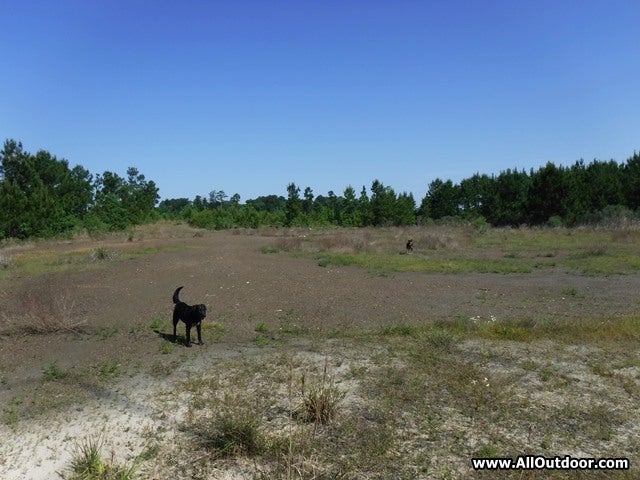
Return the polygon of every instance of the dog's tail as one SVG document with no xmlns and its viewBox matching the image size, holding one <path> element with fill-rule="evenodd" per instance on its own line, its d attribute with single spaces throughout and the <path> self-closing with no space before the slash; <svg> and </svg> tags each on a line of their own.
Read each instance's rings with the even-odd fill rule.
<svg viewBox="0 0 640 480">
<path fill-rule="evenodd" d="M 176 304 L 180 302 L 179 295 L 180 290 L 184 287 L 182 286 L 176 289 L 173 295 L 173 303 Z"/>
</svg>

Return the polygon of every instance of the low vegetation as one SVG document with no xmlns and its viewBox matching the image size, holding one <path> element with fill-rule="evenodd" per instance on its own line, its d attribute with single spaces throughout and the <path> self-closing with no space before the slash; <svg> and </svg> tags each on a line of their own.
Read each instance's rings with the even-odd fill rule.
<svg viewBox="0 0 640 480">
<path fill-rule="evenodd" d="M 15 288 L 22 324 L 12 310 L 1 312 L 0 340 L 59 334 L 74 336 L 81 334 L 102 346 L 119 335 L 138 341 L 154 340 L 154 364 L 132 367 L 133 360 L 112 355 L 81 367 L 51 361 L 38 371 L 37 385 L 27 394 L 10 391 L 4 367 L 0 364 L 0 387 L 10 393 L 0 411 L 1 426 L 17 430 L 24 419 L 43 419 L 48 412 L 64 412 L 73 403 L 73 417 L 86 414 L 81 405 L 91 399 L 120 401 L 112 386 L 135 375 L 152 378 L 150 396 L 133 404 L 155 423 L 145 431 L 143 445 L 127 446 L 128 458 L 122 451 L 103 454 L 109 439 L 100 435 L 100 422 L 108 423 L 107 414 L 80 437 L 67 439 L 77 443 L 63 475 L 67 480 L 169 478 L 323 479 L 450 478 L 525 479 L 637 478 L 640 459 L 637 453 L 640 391 L 640 363 L 636 348 L 640 338 L 640 314 L 575 318 L 498 318 L 484 313 L 435 319 L 413 318 L 380 326 L 343 326 L 325 330 L 308 328 L 295 308 L 282 308 L 275 320 L 250 317 L 246 343 L 224 342 L 229 330 L 212 319 L 204 324 L 205 346 L 185 350 L 165 334 L 168 320 L 152 313 L 126 328 L 108 325 L 89 329 L 76 315 L 71 292 L 54 288 L 47 274 L 56 266 L 41 267 L 37 274 L 26 268 L 25 258 L 38 259 L 39 251 L 26 249 L 16 255 L 9 274 L 29 275 L 31 280 Z M 636 230 L 568 229 L 501 229 L 443 225 L 402 229 L 280 230 L 264 241 L 263 255 L 297 255 L 316 259 L 308 268 L 317 269 L 346 265 L 362 266 L 376 275 L 407 271 L 455 274 L 478 272 L 527 275 L 530 271 L 560 269 L 587 275 L 636 274 L 640 269 Z M 471 457 L 514 457 L 528 455 L 630 458 L 630 471 L 472 471 Z M 83 252 L 83 260 L 99 270 L 130 255 L 170 253 L 172 249 L 135 247 L 135 252 L 93 246 Z M 578 298 L 586 294 L 579 288 L 564 285 L 557 295 Z M 68 251 L 47 251 L 47 263 L 68 255 Z M 414 250 L 408 254 L 403 247 L 407 238 L 414 238 Z"/>
<path fill-rule="evenodd" d="M 558 269 L 592 275 L 630 274 L 640 271 L 640 253 L 635 242 L 640 240 L 640 232 L 633 229 L 621 235 L 619 231 L 592 229 L 526 229 L 477 229 L 470 227 L 431 226 L 400 229 L 366 229 L 344 230 L 333 233 L 325 231 L 308 231 L 302 236 L 287 236 L 275 239 L 273 244 L 262 248 L 263 253 L 287 252 L 314 256 L 322 267 L 333 265 L 356 265 L 377 272 L 386 271 L 458 274 L 471 272 L 488 273 L 528 273 L 538 270 Z M 413 250 L 409 253 L 404 250 L 405 241 L 414 239 Z M 292 235 L 302 235 L 294 231 Z"/>
<path fill-rule="evenodd" d="M 65 480 L 132 480 L 136 478 L 136 464 L 129 466 L 119 466 L 104 458 L 102 452 L 104 443 L 104 439 L 100 437 L 96 438 L 89 437 L 78 445 L 75 452 L 69 468 L 70 472 L 65 476 Z"/>
</svg>

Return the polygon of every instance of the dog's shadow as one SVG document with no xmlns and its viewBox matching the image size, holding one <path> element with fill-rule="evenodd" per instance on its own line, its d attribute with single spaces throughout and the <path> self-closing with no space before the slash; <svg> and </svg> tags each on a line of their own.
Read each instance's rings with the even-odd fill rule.
<svg viewBox="0 0 640 480">
<path fill-rule="evenodd" d="M 155 333 L 161 338 L 164 340 L 174 344 L 180 344 L 185 345 L 186 343 L 186 337 L 178 334 L 175 338 L 172 333 L 168 333 L 162 332 L 156 329 L 154 329 L 154 333 Z"/>
</svg>

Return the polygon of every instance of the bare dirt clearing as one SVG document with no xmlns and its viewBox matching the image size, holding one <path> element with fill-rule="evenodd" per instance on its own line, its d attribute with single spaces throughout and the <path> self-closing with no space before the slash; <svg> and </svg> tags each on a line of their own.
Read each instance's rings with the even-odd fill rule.
<svg viewBox="0 0 640 480">
<path fill-rule="evenodd" d="M 474 456 L 560 455 L 631 458 L 632 470 L 618 475 L 638 475 L 640 357 L 634 340 L 559 342 L 547 337 L 514 341 L 514 331 L 542 321 L 574 325 L 636 315 L 640 310 L 640 274 L 591 276 L 554 268 L 509 274 L 475 273 L 450 274 L 382 271 L 330 263 L 323 268 L 312 254 L 266 253 L 284 237 L 306 242 L 311 232 L 199 232 L 177 225 L 170 233 L 148 228 L 129 241 L 120 237 L 38 244 L 8 250 L 15 267 L 0 279 L 0 402 L 2 406 L 0 478 L 54 478 L 67 467 L 76 443 L 90 435 L 104 435 L 105 447 L 119 463 L 138 458 L 141 478 L 364 478 L 465 478 L 474 475 L 469 459 Z M 227 407 L 233 393 L 236 405 L 256 401 L 267 446 L 256 456 L 219 457 L 197 443 L 187 417 L 212 414 Z M 292 388 L 304 376 L 317 379 L 325 361 L 337 388 L 344 394 L 339 422 L 310 431 L 291 418 Z M 188 349 L 170 339 L 173 289 L 182 285 L 186 303 L 207 303 L 210 312 L 204 329 L 205 345 Z M 39 318 L 43 306 L 73 320 L 68 330 L 39 334 L 25 332 L 20 323 L 27 317 Z M 505 331 L 491 329 L 493 337 L 466 333 L 466 324 L 490 328 L 503 322 Z M 550 478 L 529 471 L 518 477 L 503 471 L 501 478 Z M 555 472 L 559 478 L 582 478 L 580 472 Z M 282 450 L 283 438 L 302 447 Z M 406 233 L 397 231 L 399 251 Z M 465 249 L 459 242 L 450 242 L 451 249 Z M 61 306 L 52 304 L 55 298 L 67 300 Z"/>
</svg>

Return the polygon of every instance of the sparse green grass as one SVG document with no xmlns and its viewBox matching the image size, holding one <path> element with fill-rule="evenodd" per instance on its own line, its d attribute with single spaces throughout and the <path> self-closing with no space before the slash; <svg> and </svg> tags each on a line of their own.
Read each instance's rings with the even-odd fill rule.
<svg viewBox="0 0 640 480">
<path fill-rule="evenodd" d="M 109 326 L 105 326 L 103 327 L 99 327 L 95 330 L 95 334 L 99 339 L 104 340 L 105 340 L 117 334 L 118 333 L 118 329 L 117 327 Z"/>
<path fill-rule="evenodd" d="M 110 362 L 104 362 L 98 365 L 97 372 L 99 377 L 104 378 L 111 378 L 116 377 L 121 374 L 122 369 L 122 365 L 116 361 Z"/>
<path fill-rule="evenodd" d="M 155 330 L 160 328 L 163 324 L 164 323 L 160 317 L 155 317 L 151 322 L 149 325 L 149 328 Z"/>
<path fill-rule="evenodd" d="M 254 340 L 255 345 L 259 347 L 264 347 L 270 344 L 271 343 L 270 339 L 266 336 L 261 334 L 257 334 Z"/>
<path fill-rule="evenodd" d="M 220 342 L 224 335 L 226 331 L 225 327 L 219 323 L 215 322 L 204 321 L 202 324 L 202 331 L 208 342 L 216 343 Z"/>
<path fill-rule="evenodd" d="M 78 271 L 102 268 L 109 263 L 130 259 L 140 255 L 151 255 L 165 252 L 170 253 L 184 250 L 189 247 L 179 245 L 170 245 L 161 247 L 154 246 L 130 248 L 112 248 L 104 246 L 97 247 L 89 250 L 83 246 L 73 250 L 63 250 L 43 248 L 29 248 L 12 253 L 10 268 L 0 268 L 0 275 L 18 274 L 23 275 L 37 276 L 49 273 L 61 273 L 69 271 Z"/>
<path fill-rule="evenodd" d="M 269 331 L 269 329 L 266 323 L 262 322 L 260 322 L 260 323 L 256 325 L 255 330 L 256 332 L 265 333 Z"/>
<path fill-rule="evenodd" d="M 43 376 L 44 380 L 49 381 L 53 381 L 60 380 L 67 377 L 70 374 L 64 370 L 54 361 L 48 365 L 43 369 Z"/>
</svg>

